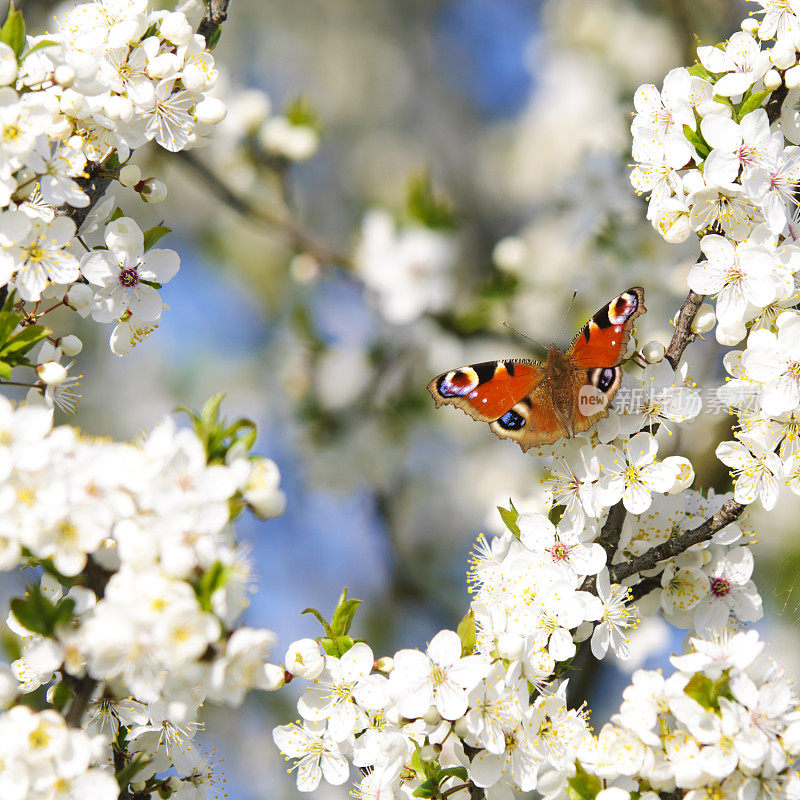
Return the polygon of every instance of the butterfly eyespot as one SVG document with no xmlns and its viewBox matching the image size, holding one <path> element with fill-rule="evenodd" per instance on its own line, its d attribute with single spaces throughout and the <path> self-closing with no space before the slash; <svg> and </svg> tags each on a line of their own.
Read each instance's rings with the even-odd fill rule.
<svg viewBox="0 0 800 800">
<path fill-rule="evenodd" d="M 475 390 L 480 382 L 478 375 L 472 367 L 467 367 L 444 374 L 440 377 L 436 388 L 440 395 L 444 397 L 454 397 L 466 395 Z"/>
<path fill-rule="evenodd" d="M 510 410 L 497 420 L 500 427 L 509 430 L 519 430 L 525 426 L 526 421 L 520 414 L 512 410 Z"/>
</svg>

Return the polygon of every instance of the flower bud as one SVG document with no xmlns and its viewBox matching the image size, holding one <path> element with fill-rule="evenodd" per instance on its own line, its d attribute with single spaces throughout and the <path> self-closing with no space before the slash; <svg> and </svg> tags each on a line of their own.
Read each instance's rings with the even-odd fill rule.
<svg viewBox="0 0 800 800">
<path fill-rule="evenodd" d="M 3 664 L 0 667 L 0 709 L 4 710 L 10 707 L 13 703 L 17 695 L 18 683 L 11 670 L 7 665 Z"/>
<path fill-rule="evenodd" d="M 800 88 L 800 66 L 793 66 L 785 72 L 784 79 L 785 83 L 788 89 L 793 89 Z"/>
<path fill-rule="evenodd" d="M 82 317 L 87 317 L 91 310 L 92 303 L 94 298 L 94 293 L 87 284 L 74 283 L 67 292 L 67 302 L 71 308 L 77 312 Z"/>
<path fill-rule="evenodd" d="M 703 303 L 698 310 L 692 323 L 691 328 L 692 333 L 698 334 L 702 334 L 711 330 L 714 326 L 716 319 L 714 308 L 707 303 Z"/>
<path fill-rule="evenodd" d="M 796 64 L 796 55 L 794 50 L 787 47 L 779 47 L 775 46 L 770 52 L 770 59 L 775 66 L 780 69 L 787 69 Z"/>
<path fill-rule="evenodd" d="M 188 43 L 192 37 L 193 31 L 185 15 L 180 12 L 170 12 L 165 15 L 161 21 L 159 28 L 162 36 L 169 41 L 177 45 L 184 45 Z"/>
<path fill-rule="evenodd" d="M 496 642 L 497 650 L 501 658 L 514 661 L 521 658 L 525 647 L 524 639 L 518 634 L 504 632 L 497 635 Z"/>
<path fill-rule="evenodd" d="M 690 461 L 684 457 L 678 456 L 669 456 L 663 460 L 662 464 L 674 470 L 676 476 L 673 484 L 671 488 L 666 491 L 670 494 L 676 494 L 681 492 L 688 488 L 693 483 L 695 476 L 694 470 Z"/>
<path fill-rule="evenodd" d="M 744 32 L 750 34 L 748 35 L 754 36 L 757 34 L 759 27 L 759 21 L 752 17 L 747 17 L 742 20 L 741 24 L 741 28 Z"/>
<path fill-rule="evenodd" d="M 422 717 L 425 722 L 430 725 L 437 725 L 442 719 L 435 705 L 431 705 Z M 433 760 L 429 758 L 428 760 Z"/>
<path fill-rule="evenodd" d="M 76 78 L 76 71 L 70 64 L 61 64 L 54 69 L 54 81 L 64 88 L 70 87 Z"/>
<path fill-rule="evenodd" d="M 8 85 L 13 84 L 17 76 L 18 64 L 15 52 L 8 44 L 0 43 L 0 85 Z"/>
<path fill-rule="evenodd" d="M 507 272 L 518 273 L 524 267 L 528 254 L 528 247 L 525 241 L 519 236 L 507 236 L 500 240 L 496 243 L 492 253 L 492 259 L 495 265 L 500 269 Z"/>
<path fill-rule="evenodd" d="M 37 366 L 36 371 L 41 381 L 48 385 L 56 386 L 64 382 L 67 376 L 67 371 L 65 367 L 56 361 L 47 361 Z"/>
<path fill-rule="evenodd" d="M 280 475 L 277 465 L 271 460 L 266 458 L 258 458 L 251 461 L 251 469 L 246 483 L 242 490 L 243 497 L 259 517 L 263 518 L 276 517 L 282 514 L 286 505 L 286 499 L 284 493 L 278 488 Z"/>
<path fill-rule="evenodd" d="M 293 258 L 290 264 L 290 274 L 293 279 L 301 284 L 312 284 L 317 280 L 320 274 L 320 265 L 318 260 L 313 256 L 307 253 L 300 253 Z"/>
<path fill-rule="evenodd" d="M 66 356 L 71 357 L 78 355 L 81 351 L 83 346 L 81 339 L 74 335 L 68 335 L 61 338 L 59 343 L 63 354 Z"/>
<path fill-rule="evenodd" d="M 266 691 L 274 691 L 284 686 L 285 682 L 286 674 L 283 668 L 277 665 L 267 663 L 264 666 L 264 672 L 263 677 L 257 686 Z"/>
<path fill-rule="evenodd" d="M 156 79 L 161 79 L 177 73 L 179 65 L 177 58 L 173 53 L 162 53 L 149 60 L 147 67 L 147 72 L 150 77 Z"/>
<path fill-rule="evenodd" d="M 388 656 L 377 659 L 375 662 L 374 667 L 374 670 L 382 672 L 385 674 L 389 674 L 393 671 L 394 663 L 393 658 Z"/>
<path fill-rule="evenodd" d="M 420 750 L 419 756 L 421 760 L 428 762 L 432 762 L 437 760 L 438 755 L 436 750 L 433 745 L 428 744 L 423 746 Z"/>
<path fill-rule="evenodd" d="M 127 164 L 120 169 L 119 177 L 118 180 L 123 186 L 130 187 L 134 186 L 140 182 L 141 178 L 141 170 L 136 164 Z"/>
<path fill-rule="evenodd" d="M 195 115 L 198 122 L 209 125 L 215 125 L 222 121 L 225 117 L 227 113 L 227 109 L 224 103 L 216 97 L 207 97 L 196 105 Z"/>
<path fill-rule="evenodd" d="M 765 88 L 771 90 L 777 89 L 782 84 L 783 80 L 779 72 L 774 69 L 770 69 L 764 76 L 763 80 Z"/>
<path fill-rule="evenodd" d="M 138 183 L 135 187 L 144 201 L 150 203 L 155 203 L 164 201 L 167 196 L 167 188 L 165 184 L 159 180 L 152 177 Z"/>
<path fill-rule="evenodd" d="M 83 109 L 85 104 L 85 96 L 71 89 L 66 89 L 61 95 L 59 99 L 59 107 L 64 114 L 75 117 L 79 116 Z"/>
<path fill-rule="evenodd" d="M 653 364 L 660 362 L 663 358 L 665 353 L 665 346 L 656 340 L 650 340 L 642 349 L 642 355 L 648 363 Z"/>
<path fill-rule="evenodd" d="M 456 735 L 459 739 L 463 741 L 470 733 L 468 724 L 466 716 L 460 718 L 455 722 L 454 727 L 454 731 Z"/>
<path fill-rule="evenodd" d="M 306 638 L 293 642 L 287 650 L 285 657 L 285 670 L 291 674 L 309 680 L 313 680 L 317 678 L 324 668 L 325 660 L 317 642 L 312 639 Z"/>
</svg>

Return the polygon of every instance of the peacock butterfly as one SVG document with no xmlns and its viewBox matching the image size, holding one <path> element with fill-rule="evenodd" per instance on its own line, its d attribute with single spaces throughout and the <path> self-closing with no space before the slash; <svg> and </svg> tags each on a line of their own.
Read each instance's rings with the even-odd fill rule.
<svg viewBox="0 0 800 800">
<path fill-rule="evenodd" d="M 481 363 L 452 370 L 433 379 L 427 387 L 437 406 L 449 403 L 460 408 L 474 419 L 490 423 L 491 430 L 500 437 L 515 440 L 525 452 L 532 446 L 550 444 L 564 436 L 587 430 L 597 421 L 608 416 L 608 404 L 621 385 L 622 375 L 621 363 L 636 318 L 646 312 L 642 287 L 632 287 L 617 296 L 595 314 L 578 333 L 565 353 L 557 345 L 551 344 L 546 364 L 527 359 L 511 359 Z"/>
</svg>

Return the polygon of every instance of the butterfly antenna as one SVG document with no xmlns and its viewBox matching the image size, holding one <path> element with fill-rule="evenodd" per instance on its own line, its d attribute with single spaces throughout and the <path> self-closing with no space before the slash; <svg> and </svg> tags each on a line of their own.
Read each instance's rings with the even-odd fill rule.
<svg viewBox="0 0 800 800">
<path fill-rule="evenodd" d="M 532 337 L 527 335 L 523 333 L 506 322 L 503 322 L 502 324 L 516 334 L 531 341 L 532 342 L 545 350 L 549 349 L 540 342 Z"/>
<path fill-rule="evenodd" d="M 556 339 L 557 340 L 559 339 L 567 320 L 573 304 L 578 292 L 574 290 L 572 297 L 569 303 L 563 318 Z"/>
</svg>

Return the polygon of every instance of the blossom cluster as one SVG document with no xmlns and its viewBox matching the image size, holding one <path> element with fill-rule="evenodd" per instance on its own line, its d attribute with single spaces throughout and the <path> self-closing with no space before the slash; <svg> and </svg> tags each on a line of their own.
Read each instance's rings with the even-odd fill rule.
<svg viewBox="0 0 800 800">
<path fill-rule="evenodd" d="M 798 489 L 797 428 L 795 418 L 800 406 L 798 314 L 800 251 L 796 243 L 799 217 L 797 194 L 800 172 L 797 101 L 800 96 L 800 68 L 797 63 L 799 21 L 794 4 L 759 2 L 761 19 L 745 19 L 741 30 L 720 46 L 698 46 L 695 67 L 674 69 L 666 77 L 661 90 L 646 84 L 637 90 L 632 128 L 635 165 L 630 180 L 639 191 L 649 193 L 648 218 L 667 241 L 680 242 L 694 230 L 700 237 L 701 256 L 687 275 L 690 290 L 715 298 L 717 340 L 725 345 L 736 345 L 746 339 L 744 351 L 729 354 L 724 361 L 732 380 L 718 395 L 737 410 L 739 427 L 735 441 L 721 442 L 716 454 L 733 472 L 736 502 L 748 505 L 758 498 L 765 509 L 773 508 L 786 484 L 796 493 Z M 744 397 L 756 399 L 744 407 Z"/>
<path fill-rule="evenodd" d="M 163 306 L 157 289 L 176 274 L 179 256 L 171 251 L 149 249 L 168 229 L 161 226 L 143 233 L 115 207 L 111 194 L 92 209 L 112 179 L 135 190 L 143 200 L 156 201 L 165 197 L 165 186 L 154 178 L 144 178 L 138 166 L 128 163 L 134 149 L 152 140 L 171 153 L 203 144 L 213 127 L 226 116 L 223 102 L 210 94 L 219 76 L 205 39 L 193 31 L 204 9 L 199 2 L 185 2 L 175 11 L 150 10 L 146 0 L 104 1 L 82 3 L 66 11 L 55 33 L 26 37 L 22 13 L 10 6 L 0 45 L 0 288 L 14 297 L 20 320 L 29 326 L 62 305 L 100 322 L 117 322 L 111 337 L 111 349 L 120 356 L 157 327 Z M 34 383 L 40 390 L 63 381 L 63 370 L 52 368 L 39 373 Z M 61 336 L 65 357 L 77 355 L 82 345 L 76 336 Z M 96 231 L 101 235 L 100 252 L 87 242 Z M 22 360 L 8 366 L 29 366 Z"/>
<path fill-rule="evenodd" d="M 0 570 L 12 570 L 24 565 L 43 568 L 41 581 L 29 587 L 26 598 L 13 601 L 7 624 L 20 640 L 20 657 L 11 664 L 19 694 L 45 687 L 56 708 L 66 703 L 79 684 L 92 689 L 87 711 L 88 729 L 101 736 L 105 754 L 123 730 L 128 752 L 147 755 L 147 768 L 135 779 L 140 782 L 174 766 L 179 776 L 190 776 L 200 762 L 199 749 L 193 744 L 198 708 L 206 698 L 237 705 L 248 689 L 275 689 L 283 684 L 284 671 L 268 659 L 275 637 L 270 631 L 236 626 L 249 601 L 251 570 L 245 550 L 236 541 L 230 523 L 232 514 L 246 506 L 265 517 L 282 513 L 283 502 L 277 467 L 270 460 L 248 457 L 244 447 L 232 445 L 224 459 L 212 457 L 198 434 L 167 419 L 150 431 L 137 446 L 87 438 L 69 426 L 51 427 L 51 412 L 39 405 L 14 406 L 0 398 L 0 471 Z"/>
</svg>

